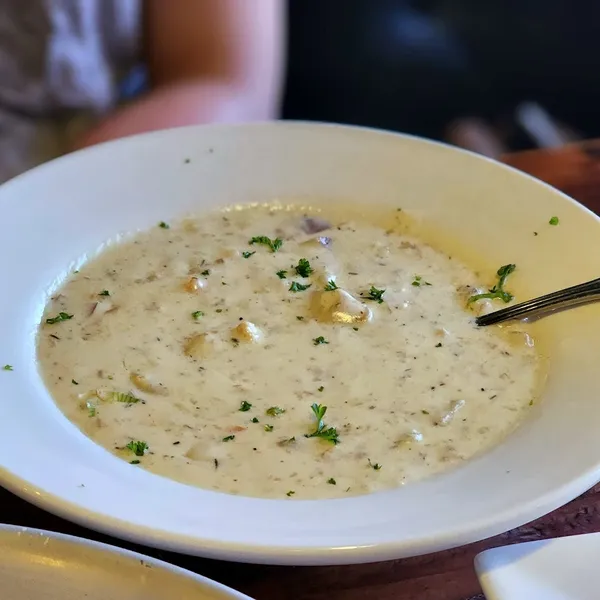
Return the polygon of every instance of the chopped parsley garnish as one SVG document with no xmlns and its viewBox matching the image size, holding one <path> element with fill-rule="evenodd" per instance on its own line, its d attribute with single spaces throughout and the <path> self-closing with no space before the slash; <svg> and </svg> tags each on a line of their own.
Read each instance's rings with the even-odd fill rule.
<svg viewBox="0 0 600 600">
<path fill-rule="evenodd" d="M 136 459 L 130 461 L 130 464 L 135 465 L 140 464 L 140 460 Z"/>
<path fill-rule="evenodd" d="M 297 282 L 292 282 L 289 287 L 289 291 L 294 292 L 304 291 L 311 287 L 312 284 L 308 284 L 304 285 Z"/>
<path fill-rule="evenodd" d="M 328 281 L 324 288 L 324 291 L 333 291 L 338 289 L 336 282 L 332 279 Z"/>
<path fill-rule="evenodd" d="M 328 484 L 332 485 L 336 485 L 337 483 L 335 479 L 333 478 L 329 478 L 327 482 Z"/>
<path fill-rule="evenodd" d="M 372 463 L 370 459 L 368 459 L 369 466 L 375 470 L 377 471 L 381 470 L 382 466 L 381 464 L 377 463 Z"/>
<path fill-rule="evenodd" d="M 46 319 L 46 323 L 49 324 L 55 324 L 64 321 L 69 320 L 74 316 L 64 312 L 59 312 L 57 316 L 56 317 L 48 318 Z"/>
<path fill-rule="evenodd" d="M 8 364 L 7 364 L 3 366 L 3 370 L 6 371 L 12 371 L 14 370 L 12 365 Z"/>
<path fill-rule="evenodd" d="M 103 290 L 97 295 L 102 296 L 110 296 L 110 292 L 107 290 Z"/>
<path fill-rule="evenodd" d="M 252 420 L 252 423 L 259 423 L 259 419 L 256 417 L 255 416 Z"/>
<path fill-rule="evenodd" d="M 295 491 L 291 490 L 286 493 L 286 496 L 290 497 L 294 495 L 295 493 Z"/>
<path fill-rule="evenodd" d="M 245 412 L 249 411 L 252 407 L 252 404 L 244 400 L 244 401 L 241 402 L 239 410 L 241 412 Z"/>
<path fill-rule="evenodd" d="M 386 290 L 384 289 L 379 289 L 373 286 L 371 286 L 370 290 L 365 294 L 361 294 L 361 296 L 367 298 L 365 299 L 376 301 L 381 304 L 384 300 L 383 299 L 383 295 Z"/>
<path fill-rule="evenodd" d="M 281 270 L 276 273 L 276 275 L 281 279 L 285 279 L 287 276 L 287 271 L 285 270 Z"/>
<path fill-rule="evenodd" d="M 208 269 L 207 269 L 203 271 L 202 270 L 201 275 L 206 277 L 210 275 L 211 271 Z"/>
<path fill-rule="evenodd" d="M 86 402 L 86 407 L 88 411 L 88 415 L 91 419 L 97 415 L 97 408 L 95 404 L 91 402 L 87 401 L 89 402 Z"/>
<path fill-rule="evenodd" d="M 324 417 L 328 408 L 326 406 L 315 403 L 310 407 L 317 420 L 317 425 L 315 431 L 310 434 L 305 434 L 306 438 L 318 437 L 324 440 L 332 442 L 334 445 L 339 443 L 338 433 L 335 427 L 326 428 L 324 421 Z"/>
<path fill-rule="evenodd" d="M 467 300 L 469 304 L 481 299 L 493 299 L 497 298 L 502 300 L 506 303 L 510 302 L 513 298 L 513 295 L 504 290 L 504 285 L 508 276 L 515 270 L 516 266 L 515 264 L 508 264 L 499 268 L 497 272 L 498 282 L 493 287 L 489 289 L 488 293 L 477 294 L 472 296 Z"/>
<path fill-rule="evenodd" d="M 145 455 L 149 448 L 147 443 L 143 441 L 133 441 L 133 440 L 127 444 L 126 448 L 133 452 L 136 456 L 140 456 L 140 457 Z"/>
<path fill-rule="evenodd" d="M 235 439 L 235 435 L 230 435 L 223 438 L 222 439 L 223 442 L 227 442 L 231 441 Z"/>
<path fill-rule="evenodd" d="M 79 384 L 76 380 L 72 379 L 72 384 L 75 385 L 79 385 Z"/>
<path fill-rule="evenodd" d="M 319 392 L 323 392 L 325 388 L 324 387 L 322 384 L 318 389 Z"/>
<path fill-rule="evenodd" d="M 216 309 L 215 312 L 218 313 L 222 313 L 223 311 L 223 309 Z"/>
<path fill-rule="evenodd" d="M 169 229 L 170 227 L 171 226 L 167 223 L 163 221 L 162 220 L 159 224 L 159 227 L 165 229 Z"/>
<path fill-rule="evenodd" d="M 261 244 L 266 246 L 270 248 L 273 253 L 277 252 L 281 248 L 283 241 L 279 238 L 272 240 L 266 236 L 256 236 L 251 238 L 249 242 L 250 245 L 257 244 Z"/>
<path fill-rule="evenodd" d="M 428 411 L 424 409 L 421 410 L 422 414 L 427 415 L 431 414 L 428 412 L 430 411 Z"/>
<path fill-rule="evenodd" d="M 319 336 L 319 337 L 313 339 L 313 343 L 315 346 L 323 344 L 329 344 L 329 343 L 323 336 Z"/>
<path fill-rule="evenodd" d="M 196 320 L 204 316 L 205 313 L 202 311 L 198 310 L 191 313 L 192 318 Z"/>
<path fill-rule="evenodd" d="M 264 427 L 264 430 L 267 432 L 272 432 L 274 428 L 274 426 L 270 424 L 266 424 Z"/>
<path fill-rule="evenodd" d="M 302 277 L 309 277 L 313 273 L 313 269 L 310 265 L 309 261 L 304 258 L 300 258 L 298 264 L 295 268 L 296 274 Z"/>
<path fill-rule="evenodd" d="M 559 218 L 556 216 L 554 216 L 550 218 L 549 223 L 550 225 L 555 226 L 559 224 Z"/>
<path fill-rule="evenodd" d="M 436 348 L 440 348 L 442 347 L 442 343 L 440 342 L 435 345 Z"/>
<path fill-rule="evenodd" d="M 304 320 L 304 316 L 296 316 L 296 318 L 298 321 L 302 321 Z"/>
<path fill-rule="evenodd" d="M 247 259 L 256 253 L 255 251 L 251 252 L 247 251 L 243 251 L 242 254 L 243 258 Z"/>
<path fill-rule="evenodd" d="M 412 286 L 420 287 L 421 286 L 431 286 L 432 284 L 428 282 L 423 280 L 421 276 L 417 275 L 415 275 L 412 284 Z"/>
<path fill-rule="evenodd" d="M 278 406 L 272 406 L 266 410 L 266 414 L 270 416 L 277 416 L 282 414 L 286 412 L 285 409 L 282 408 Z"/>
</svg>

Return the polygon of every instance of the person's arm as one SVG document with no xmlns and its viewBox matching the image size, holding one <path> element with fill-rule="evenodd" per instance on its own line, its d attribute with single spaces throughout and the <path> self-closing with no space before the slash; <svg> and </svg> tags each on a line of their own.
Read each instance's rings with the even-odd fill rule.
<svg viewBox="0 0 600 600">
<path fill-rule="evenodd" d="M 80 147 L 141 132 L 192 124 L 257 120 L 266 120 L 277 116 L 283 75 L 284 53 L 284 0 L 145 0 L 144 7 L 146 57 L 151 77 L 151 92 L 110 115 L 83 139 Z"/>
</svg>

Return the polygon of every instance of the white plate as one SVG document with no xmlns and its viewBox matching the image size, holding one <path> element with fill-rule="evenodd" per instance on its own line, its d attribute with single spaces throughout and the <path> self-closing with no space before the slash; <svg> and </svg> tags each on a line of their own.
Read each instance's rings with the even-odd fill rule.
<svg viewBox="0 0 600 600">
<path fill-rule="evenodd" d="M 476 570 L 487 600 L 596 600 L 600 597 L 600 571 L 597 566 L 600 561 L 600 533 L 595 533 L 512 545 L 486 551 L 477 556 L 475 562 Z"/>
<path fill-rule="evenodd" d="M 14 371 L 0 373 L 0 483 L 31 502 L 78 523 L 126 539 L 181 552 L 243 561 L 301 564 L 369 562 L 431 552 L 491 536 L 544 514 L 580 494 L 600 478 L 600 411 L 597 357 L 600 353 L 600 305 L 589 306 L 559 314 L 540 323 L 540 334 L 550 355 L 550 373 L 540 406 L 532 407 L 531 418 L 500 447 L 452 472 L 392 491 L 348 499 L 321 501 L 247 499 L 188 487 L 131 467 L 88 439 L 56 408 L 41 380 L 35 363 L 35 334 L 47 295 L 80 259 L 117 233 L 150 226 L 186 213 L 229 204 L 282 199 L 345 198 L 400 207 L 417 214 L 461 240 L 471 260 L 487 268 L 516 261 L 518 269 L 511 284 L 522 295 L 546 292 L 600 276 L 600 224 L 595 216 L 548 186 L 510 169 L 474 155 L 410 137 L 345 127 L 283 123 L 239 126 L 187 128 L 136 137 L 96 147 L 41 167 L 0 187 L 0 204 L 4 225 L 0 240 L 2 294 L 0 300 L 0 364 L 14 364 Z M 560 226 L 547 225 L 553 215 L 560 216 Z"/>
<path fill-rule="evenodd" d="M 251 600 L 249 597 L 186 570 L 143 555 L 104 544 L 52 532 L 15 526 L 0 525 L 0 595 L 3 600 L 111 600 L 137 599 L 156 600 Z"/>
</svg>

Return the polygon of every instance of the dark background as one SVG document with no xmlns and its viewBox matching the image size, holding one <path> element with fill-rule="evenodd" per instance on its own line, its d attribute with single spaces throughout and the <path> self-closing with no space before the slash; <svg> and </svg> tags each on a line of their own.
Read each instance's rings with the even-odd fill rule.
<svg viewBox="0 0 600 600">
<path fill-rule="evenodd" d="M 600 1 L 590 0 L 289 0 L 288 74 L 283 113 L 284 118 L 329 121 L 378 127 L 442 139 L 451 121 L 464 117 L 479 117 L 502 130 L 510 149 L 521 149 L 535 145 L 514 121 L 514 109 L 523 101 L 536 101 L 555 118 L 586 137 L 600 136 Z"/>
</svg>

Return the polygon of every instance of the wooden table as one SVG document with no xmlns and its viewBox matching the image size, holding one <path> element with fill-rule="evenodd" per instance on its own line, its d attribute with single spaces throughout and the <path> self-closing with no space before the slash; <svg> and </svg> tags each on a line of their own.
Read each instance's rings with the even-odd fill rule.
<svg viewBox="0 0 600 600">
<path fill-rule="evenodd" d="M 549 537 L 600 531 L 600 484 L 579 498 L 558 510 L 534 522 L 486 541 L 428 556 L 368 565 L 337 567 L 273 567 L 233 564 L 188 557 L 137 547 L 107 537 L 66 522 L 26 503 L 0 488 L 0 522 L 49 529 L 99 540 L 134 549 L 180 565 L 238 589 L 260 600 L 484 600 L 473 569 L 473 560 L 476 554 L 484 549 L 500 545 Z M 564 191 L 595 211 L 600 213 L 600 140 L 554 151 L 534 151 L 505 156 L 505 162 L 530 173 Z"/>
</svg>

